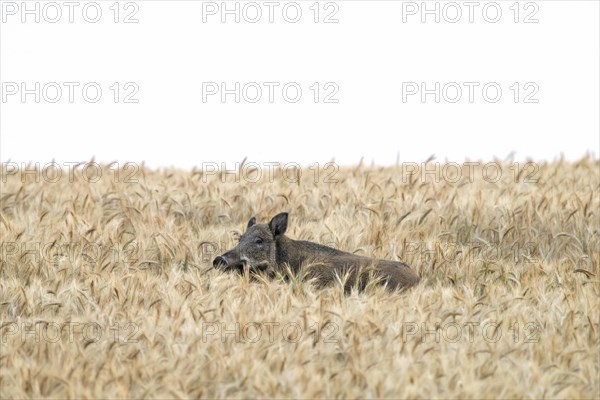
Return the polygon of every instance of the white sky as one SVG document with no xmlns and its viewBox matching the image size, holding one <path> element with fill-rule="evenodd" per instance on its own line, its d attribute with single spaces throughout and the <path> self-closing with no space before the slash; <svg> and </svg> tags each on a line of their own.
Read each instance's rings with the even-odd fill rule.
<svg viewBox="0 0 600 400">
<path fill-rule="evenodd" d="M 334 160 L 339 164 L 356 164 L 363 156 L 366 163 L 421 162 L 434 153 L 439 161 L 488 160 L 514 152 L 516 159 L 550 160 L 561 155 L 574 161 L 590 151 L 598 157 L 600 142 L 599 111 L 600 39 L 598 1 L 475 2 L 471 10 L 468 2 L 426 2 L 430 10 L 439 7 L 440 23 L 432 13 L 422 23 L 422 2 L 383 1 L 287 2 L 226 2 L 230 10 L 239 5 L 239 24 L 232 13 L 221 23 L 222 2 L 180 1 L 120 1 L 116 8 L 114 1 L 78 2 L 71 10 L 65 2 L 28 1 L 26 7 L 39 13 L 23 14 L 23 1 L 1 1 L 0 76 L 2 87 L 0 130 L 0 160 L 67 163 L 87 160 L 144 162 L 151 167 L 173 166 L 187 168 L 211 162 L 232 164 L 245 158 L 254 162 L 295 162 L 304 165 Z M 223 83 L 231 90 L 240 83 L 239 104 L 230 93 L 222 103 L 220 93 L 209 95 Z M 98 85 L 103 92 L 96 103 L 84 100 L 82 89 L 88 82 L 90 99 Z M 435 92 L 421 99 L 420 85 L 433 90 L 439 81 L 440 103 L 435 103 Z M 135 89 L 136 104 L 123 102 Z M 335 91 L 336 103 L 325 103 L 325 97 Z M 263 15 L 257 23 L 249 22 L 259 9 Z M 286 22 L 295 18 L 298 7 L 303 12 L 297 23 Z M 302 94 L 294 104 L 295 87 L 301 87 Z M 463 14 L 456 24 L 449 22 L 459 11 Z M 97 23 L 86 22 L 95 19 L 97 8 L 102 12 Z M 485 21 L 495 19 L 498 8 L 502 12 L 497 23 Z M 254 104 L 257 86 L 263 96 Z M 288 83 L 287 102 L 281 90 Z M 453 104 L 459 87 L 463 96 Z M 22 99 L 22 88 L 33 91 Z M 338 23 L 323 23 L 327 15 Z M 73 102 L 69 101 L 69 84 L 73 89 Z M 273 87 L 273 102 L 269 102 L 269 87 Z M 63 95 L 53 104 L 59 87 Z M 469 87 L 473 88 L 473 102 L 469 102 Z M 493 102 L 498 86 L 503 93 Z M 127 15 L 138 22 L 125 24 Z M 486 83 L 488 101 L 481 92 Z M 269 22 L 270 9 L 275 22 Z"/>
</svg>

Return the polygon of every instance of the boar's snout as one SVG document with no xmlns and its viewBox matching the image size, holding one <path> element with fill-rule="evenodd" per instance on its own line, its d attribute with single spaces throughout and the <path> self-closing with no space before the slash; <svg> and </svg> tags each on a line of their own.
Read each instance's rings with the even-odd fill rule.
<svg viewBox="0 0 600 400">
<path fill-rule="evenodd" d="M 217 256 L 213 261 L 213 266 L 214 268 L 218 268 L 226 265 L 226 262 L 224 258 L 220 256 Z"/>
<path fill-rule="evenodd" d="M 221 256 L 217 256 L 213 261 L 213 268 L 238 269 L 243 269 L 243 262 L 237 253 L 233 251 L 229 251 Z"/>
</svg>

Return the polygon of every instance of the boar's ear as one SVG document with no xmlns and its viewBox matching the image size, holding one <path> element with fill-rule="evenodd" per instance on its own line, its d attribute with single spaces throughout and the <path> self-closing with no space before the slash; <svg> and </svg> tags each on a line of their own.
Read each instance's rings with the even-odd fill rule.
<svg viewBox="0 0 600 400">
<path fill-rule="evenodd" d="M 274 237 L 276 237 L 284 234 L 287 228 L 288 218 L 288 214 L 286 211 L 275 216 L 269 223 L 269 227 Z"/>
<path fill-rule="evenodd" d="M 253 217 L 248 221 L 247 228 L 247 229 L 256 224 L 256 219 L 257 218 Z"/>
</svg>

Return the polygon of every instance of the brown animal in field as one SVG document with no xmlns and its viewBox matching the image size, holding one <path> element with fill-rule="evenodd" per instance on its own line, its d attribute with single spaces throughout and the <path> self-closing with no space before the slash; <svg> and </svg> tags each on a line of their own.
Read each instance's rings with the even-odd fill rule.
<svg viewBox="0 0 600 400">
<path fill-rule="evenodd" d="M 390 290 L 406 288 L 416 285 L 419 281 L 419 277 L 404 263 L 395 261 L 376 259 L 357 255 L 312 242 L 289 239 L 285 234 L 288 222 L 288 213 L 277 214 L 268 224 L 257 224 L 254 217 L 249 220 L 246 232 L 241 236 L 237 246 L 214 259 L 213 266 L 221 269 L 243 271 L 245 267 L 251 272 L 258 272 L 263 271 L 270 273 L 277 271 L 283 272 L 288 264 L 293 273 L 298 274 L 303 266 L 309 266 L 309 271 L 306 276 L 314 278 L 318 286 L 324 286 L 346 277 L 345 290 L 349 291 L 355 284 L 360 290 L 364 289 L 369 278 L 376 278 Z"/>
</svg>

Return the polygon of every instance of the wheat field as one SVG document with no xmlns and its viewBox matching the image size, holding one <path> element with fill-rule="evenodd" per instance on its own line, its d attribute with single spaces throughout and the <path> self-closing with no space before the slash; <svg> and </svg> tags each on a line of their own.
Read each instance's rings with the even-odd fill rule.
<svg viewBox="0 0 600 400">
<path fill-rule="evenodd" d="M 426 163 L 379 168 L 366 166 L 271 169 L 241 163 L 239 175 L 208 170 L 155 170 L 133 164 L 81 167 L 70 172 L 7 164 L 2 167 L 0 225 L 2 248 L 0 264 L 0 398 L 13 398 L 597 398 L 600 390 L 600 196 L 600 160 L 588 156 L 577 162 L 515 163 L 504 161 L 466 165 Z M 283 210 L 291 213 L 287 236 L 322 243 L 357 254 L 406 261 L 423 280 L 407 292 L 389 292 L 376 284 L 345 295 L 342 283 L 323 289 L 283 271 L 274 280 L 213 270 L 212 258 L 235 245 L 250 216 L 264 222 Z"/>
</svg>

